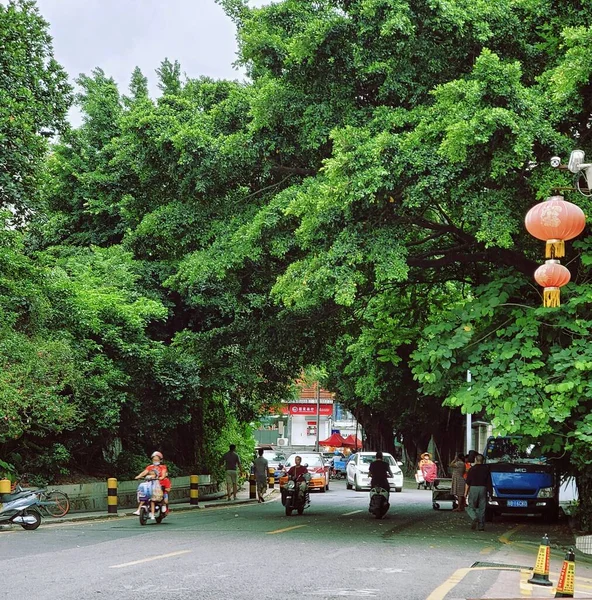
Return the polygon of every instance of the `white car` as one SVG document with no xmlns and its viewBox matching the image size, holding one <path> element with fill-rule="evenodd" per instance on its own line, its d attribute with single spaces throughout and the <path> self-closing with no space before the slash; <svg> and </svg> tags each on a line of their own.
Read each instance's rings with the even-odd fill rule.
<svg viewBox="0 0 592 600">
<path fill-rule="evenodd" d="M 375 460 L 375 452 L 359 452 L 349 458 L 346 468 L 346 484 L 348 490 L 353 488 L 357 491 L 364 489 L 370 489 L 369 465 Z M 383 457 L 384 461 L 388 463 L 393 474 L 393 478 L 389 478 L 390 490 L 392 491 L 401 492 L 403 487 L 403 474 L 400 468 L 400 463 L 396 462 L 392 455 L 384 452 Z"/>
</svg>

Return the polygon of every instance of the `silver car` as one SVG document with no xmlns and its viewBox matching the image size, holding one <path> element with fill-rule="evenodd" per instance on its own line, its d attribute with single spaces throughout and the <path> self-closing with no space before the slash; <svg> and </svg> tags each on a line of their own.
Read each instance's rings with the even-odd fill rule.
<svg viewBox="0 0 592 600">
<path fill-rule="evenodd" d="M 364 489 L 370 489 L 369 465 L 375 460 L 375 452 L 359 452 L 349 458 L 346 469 L 346 485 L 348 490 L 353 488 L 357 491 Z M 393 478 L 389 478 L 390 490 L 392 491 L 401 492 L 403 487 L 403 474 L 400 468 L 400 463 L 396 462 L 392 455 L 383 452 L 383 460 L 388 463 L 393 474 Z"/>
</svg>

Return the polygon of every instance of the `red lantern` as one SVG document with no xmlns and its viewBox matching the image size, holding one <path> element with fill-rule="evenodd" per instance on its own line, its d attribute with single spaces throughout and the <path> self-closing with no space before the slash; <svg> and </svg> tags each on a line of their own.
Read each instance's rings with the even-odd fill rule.
<svg viewBox="0 0 592 600">
<path fill-rule="evenodd" d="M 544 307 L 555 307 L 560 306 L 560 288 L 568 283 L 571 277 L 570 272 L 567 268 L 555 260 L 549 260 L 535 271 L 534 277 L 538 284 L 544 288 L 543 303 Z"/>
<path fill-rule="evenodd" d="M 577 237 L 583 230 L 585 226 L 585 216 L 582 210 L 575 204 L 565 201 L 562 196 L 552 196 L 530 209 L 525 218 L 525 226 L 531 235 L 546 242 L 546 258 L 556 258 L 565 256 L 564 241 Z"/>
</svg>

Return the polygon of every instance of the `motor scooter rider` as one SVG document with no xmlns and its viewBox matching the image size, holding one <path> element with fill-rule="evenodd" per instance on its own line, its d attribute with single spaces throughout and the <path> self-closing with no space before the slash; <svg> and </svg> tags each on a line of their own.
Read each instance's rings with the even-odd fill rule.
<svg viewBox="0 0 592 600">
<path fill-rule="evenodd" d="M 389 464 L 383 460 L 384 457 L 382 451 L 376 451 L 375 460 L 369 465 L 369 473 L 371 477 L 371 488 L 381 488 L 390 493 L 390 485 L 388 479 L 393 477 L 393 475 Z"/>
<path fill-rule="evenodd" d="M 151 454 L 152 464 L 147 466 L 142 472 L 135 477 L 136 480 L 149 476 L 159 481 L 163 492 L 163 504 L 161 508 L 161 511 L 164 516 L 168 511 L 168 493 L 170 490 L 171 485 L 166 465 L 161 463 L 163 457 L 162 453 L 156 451 Z M 149 519 L 155 519 L 154 511 L 155 507 L 155 503 L 152 499 L 150 502 L 150 510 Z M 132 514 L 139 515 L 142 503 L 140 501 L 138 509 Z"/>
<path fill-rule="evenodd" d="M 295 465 L 291 467 L 288 471 L 288 477 L 292 479 L 297 485 L 300 497 L 301 497 L 305 494 L 307 487 L 307 482 L 304 477 L 308 472 L 308 468 L 300 464 L 302 460 L 300 456 L 295 456 Z"/>
</svg>

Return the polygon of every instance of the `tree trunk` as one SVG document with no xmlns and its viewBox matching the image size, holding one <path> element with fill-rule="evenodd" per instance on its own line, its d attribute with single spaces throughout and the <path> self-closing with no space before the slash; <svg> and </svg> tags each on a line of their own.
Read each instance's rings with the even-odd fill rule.
<svg viewBox="0 0 592 600">
<path fill-rule="evenodd" d="M 575 517 L 576 522 L 575 525 L 577 529 L 585 533 L 592 533 L 592 473 L 584 465 L 584 469 L 576 475 L 576 483 L 578 491 L 579 502 Z"/>
</svg>

